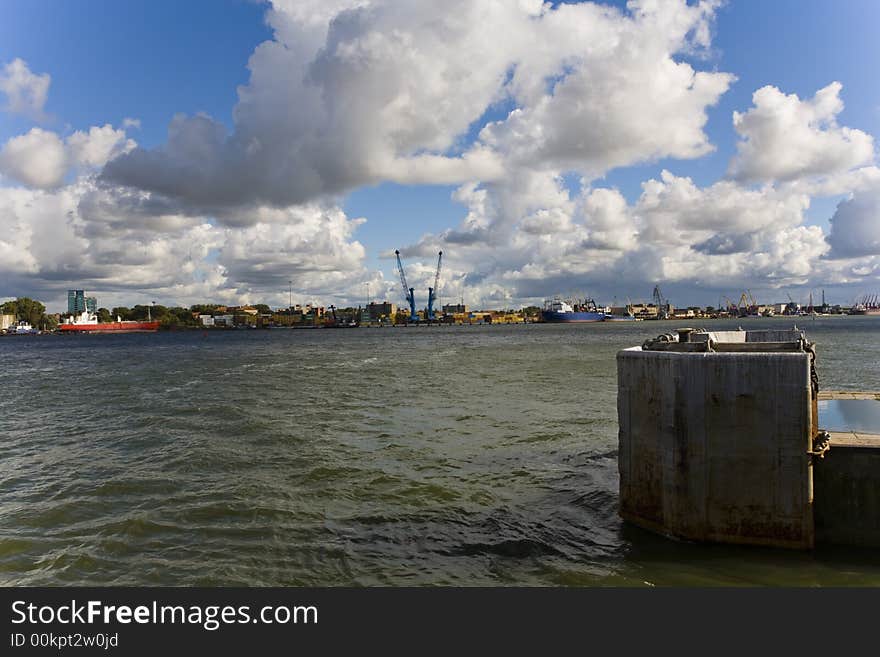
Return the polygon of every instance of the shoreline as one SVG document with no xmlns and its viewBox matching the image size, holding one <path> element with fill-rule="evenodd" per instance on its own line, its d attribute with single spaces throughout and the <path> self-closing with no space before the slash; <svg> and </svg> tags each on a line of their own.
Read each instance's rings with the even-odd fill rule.
<svg viewBox="0 0 880 657">
<path fill-rule="evenodd" d="M 792 322 L 810 322 L 816 319 L 832 319 L 837 320 L 848 317 L 880 317 L 873 315 L 852 315 L 842 313 L 819 315 L 778 315 L 767 317 L 696 317 L 665 319 L 638 318 L 626 321 L 564 322 L 531 321 L 467 322 L 420 322 L 392 324 L 366 324 L 355 326 L 311 325 L 305 326 L 266 326 L 262 327 L 250 326 L 226 327 L 183 326 L 160 328 L 156 331 L 76 332 L 54 330 L 23 334 L 0 332 L 0 338 L 17 337 L 39 337 L 65 335 L 116 335 L 140 333 L 215 332 L 233 332 L 256 331 L 343 329 L 388 329 L 463 327 L 492 326 L 575 325 L 587 324 L 592 325 L 618 325 L 629 326 L 637 323 L 643 328 L 647 328 L 642 322 L 647 322 L 651 325 L 681 324 L 707 322 L 750 322 L 754 320 Z"/>
</svg>

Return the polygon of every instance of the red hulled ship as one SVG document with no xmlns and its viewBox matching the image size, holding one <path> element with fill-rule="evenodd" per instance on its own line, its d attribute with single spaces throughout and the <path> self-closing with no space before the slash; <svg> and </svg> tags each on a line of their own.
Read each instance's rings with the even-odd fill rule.
<svg viewBox="0 0 880 657">
<path fill-rule="evenodd" d="M 96 314 L 85 311 L 78 315 L 69 318 L 59 325 L 59 331 L 66 333 L 121 333 L 144 332 L 156 332 L 159 327 L 159 321 L 123 321 L 118 316 L 116 322 L 99 322 Z"/>
</svg>

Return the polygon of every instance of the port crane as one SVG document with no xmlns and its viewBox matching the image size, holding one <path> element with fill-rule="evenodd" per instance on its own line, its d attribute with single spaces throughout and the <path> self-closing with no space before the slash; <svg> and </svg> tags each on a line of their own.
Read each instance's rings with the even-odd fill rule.
<svg viewBox="0 0 880 657">
<path fill-rule="evenodd" d="M 757 316 L 761 315 L 760 310 L 760 306 L 755 298 L 748 288 L 746 291 L 748 295 L 750 302 L 749 310 L 750 314 Z"/>
<path fill-rule="evenodd" d="M 406 280 L 404 270 L 399 253 L 399 250 L 395 250 L 395 252 L 400 280 L 403 287 L 406 301 L 410 309 L 409 321 L 414 322 L 418 322 L 418 317 L 415 310 L 414 292 L 414 288 L 409 287 Z"/>
<path fill-rule="evenodd" d="M 441 271 L 442 257 L 442 251 L 440 251 L 438 255 L 438 260 L 434 283 L 434 287 L 428 287 L 428 298 L 427 319 L 432 321 L 435 320 L 435 315 L 434 306 L 439 300 L 439 283 Z"/>
<path fill-rule="evenodd" d="M 736 307 L 737 313 L 740 317 L 757 316 L 759 315 L 759 306 L 756 300 L 750 291 L 751 290 L 745 290 L 741 295 L 739 303 Z"/>
<path fill-rule="evenodd" d="M 669 307 L 668 300 L 664 299 L 660 290 L 659 286 L 655 285 L 653 292 L 653 298 L 658 310 L 658 319 L 669 319 Z"/>
</svg>

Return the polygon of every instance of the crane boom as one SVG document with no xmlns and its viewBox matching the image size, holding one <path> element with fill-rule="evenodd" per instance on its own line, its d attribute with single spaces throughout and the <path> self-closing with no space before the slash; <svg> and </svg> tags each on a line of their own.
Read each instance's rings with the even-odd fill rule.
<svg viewBox="0 0 880 657">
<path fill-rule="evenodd" d="M 439 296 L 439 282 L 441 270 L 442 256 L 442 251 L 440 251 L 438 255 L 438 262 L 434 282 L 434 287 L 428 289 L 428 303 L 427 316 L 430 321 L 435 319 L 434 305 L 438 302 Z"/>
<path fill-rule="evenodd" d="M 415 310 L 414 289 L 408 286 L 405 276 L 404 269 L 399 254 L 399 250 L 395 250 L 399 275 L 404 291 L 404 295 L 410 310 L 410 315 L 409 320 L 414 322 L 419 320 Z"/>
<path fill-rule="evenodd" d="M 397 259 L 397 266 L 400 280 L 404 290 L 408 302 L 408 290 L 409 290 L 405 276 L 399 253 L 399 250 L 395 250 L 395 254 Z"/>
<path fill-rule="evenodd" d="M 658 319 L 668 319 L 669 317 L 668 301 L 663 299 L 659 286 L 655 285 L 653 292 L 653 297 L 658 309 Z"/>
<path fill-rule="evenodd" d="M 437 269 L 435 275 L 434 284 L 435 300 L 439 299 L 439 286 L 440 278 L 442 263 L 442 250 L 438 254 L 438 260 Z"/>
</svg>

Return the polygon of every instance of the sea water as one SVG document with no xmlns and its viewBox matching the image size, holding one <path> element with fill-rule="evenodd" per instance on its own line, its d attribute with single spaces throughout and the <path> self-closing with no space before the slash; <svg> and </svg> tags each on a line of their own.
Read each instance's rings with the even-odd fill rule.
<svg viewBox="0 0 880 657">
<path fill-rule="evenodd" d="M 617 516 L 616 351 L 681 326 L 791 328 L 792 320 L 775 318 L 727 321 L 623 322 L 603 324 L 428 327 L 334 330 L 196 331 L 148 334 L 11 337 L 0 339 L 0 585 L 880 585 L 880 564 L 871 551 L 828 549 L 804 552 L 674 542 L 625 525 Z M 880 317 L 832 317 L 797 321 L 816 344 L 822 389 L 880 390 Z"/>
</svg>

